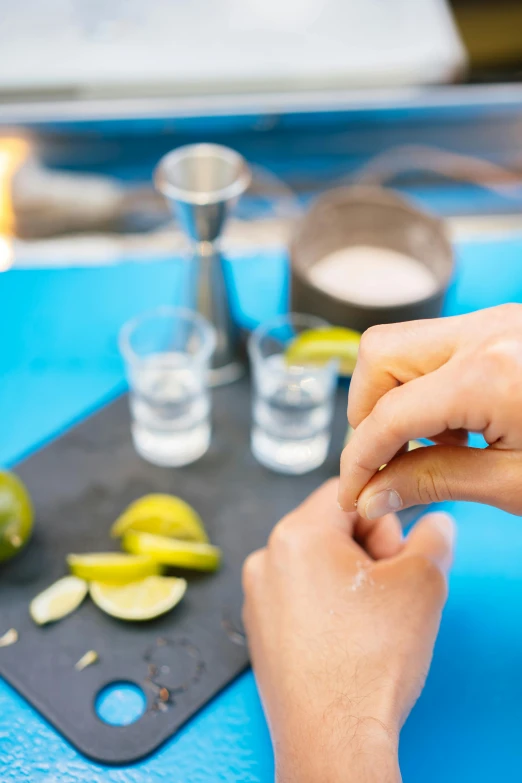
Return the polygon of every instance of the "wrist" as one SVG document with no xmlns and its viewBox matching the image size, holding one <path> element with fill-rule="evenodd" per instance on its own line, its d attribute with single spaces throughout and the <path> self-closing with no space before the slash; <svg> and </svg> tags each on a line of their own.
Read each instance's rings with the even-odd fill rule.
<svg viewBox="0 0 522 783">
<path fill-rule="evenodd" d="M 286 742 L 276 743 L 275 751 L 276 761 L 276 783 L 360 783 L 400 783 L 402 779 L 398 762 L 398 734 L 389 731 L 380 722 L 370 718 L 359 718 L 351 717 L 342 721 L 342 736 L 340 724 L 336 732 L 321 740 L 319 735 L 315 742 L 291 743 Z"/>
<path fill-rule="evenodd" d="M 336 779 L 343 783 L 400 783 L 402 779 L 400 772 L 398 760 L 398 734 L 391 735 L 387 729 L 374 721 L 369 721 L 358 733 L 350 744 L 346 756 L 342 761 L 344 769 L 344 776 Z"/>
</svg>

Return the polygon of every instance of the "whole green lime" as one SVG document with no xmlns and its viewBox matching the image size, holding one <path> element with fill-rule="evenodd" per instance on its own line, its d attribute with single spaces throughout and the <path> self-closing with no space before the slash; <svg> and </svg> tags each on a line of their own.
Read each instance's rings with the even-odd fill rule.
<svg viewBox="0 0 522 783">
<path fill-rule="evenodd" d="M 25 486 L 17 476 L 7 471 L 0 471 L 0 562 L 10 559 L 23 548 L 28 541 L 33 527 L 33 509 L 29 494 Z"/>
</svg>

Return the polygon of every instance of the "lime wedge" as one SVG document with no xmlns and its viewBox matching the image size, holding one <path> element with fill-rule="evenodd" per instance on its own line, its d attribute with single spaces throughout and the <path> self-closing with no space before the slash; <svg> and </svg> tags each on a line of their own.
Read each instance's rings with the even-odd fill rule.
<svg viewBox="0 0 522 783">
<path fill-rule="evenodd" d="M 98 607 L 111 616 L 124 620 L 137 621 L 149 620 L 167 612 L 179 603 L 186 591 L 187 583 L 184 579 L 159 576 L 150 576 L 142 580 L 123 585 L 106 584 L 98 582 L 92 582 L 89 589 L 91 597 Z"/>
<path fill-rule="evenodd" d="M 134 556 L 121 553 L 106 552 L 106 553 L 74 554 L 67 555 L 67 562 L 72 573 L 76 576 L 89 581 L 100 581 L 120 584 L 135 581 L 160 572 L 158 564 L 148 557 L 140 555 Z"/>
<path fill-rule="evenodd" d="M 35 623 L 41 625 L 61 619 L 76 610 L 84 599 L 88 590 L 88 585 L 84 580 L 74 576 L 67 576 L 59 580 L 47 588 L 32 600 L 29 607 L 30 614 Z"/>
<path fill-rule="evenodd" d="M 0 562 L 7 560 L 16 554 L 27 542 L 31 534 L 33 523 L 33 511 L 30 497 L 24 485 L 19 478 L 12 473 L 5 471 L 0 471 Z"/>
<path fill-rule="evenodd" d="M 152 534 L 129 531 L 123 538 L 123 548 L 129 552 L 148 556 L 156 562 L 161 564 L 204 571 L 214 571 L 219 567 L 221 559 L 221 552 L 219 548 L 207 543 L 184 541 Z"/>
<path fill-rule="evenodd" d="M 301 333 L 290 343 L 285 353 L 285 357 L 288 364 L 299 365 L 322 365 L 335 359 L 340 361 L 340 373 L 347 376 L 351 375 L 355 367 L 361 336 L 358 332 L 344 327 L 326 327 L 319 329 L 309 330 Z"/>
<path fill-rule="evenodd" d="M 160 535 L 169 536 L 179 539 L 207 542 L 208 538 L 201 519 L 195 510 L 187 503 L 178 497 L 166 494 L 149 494 L 132 503 L 116 521 L 111 529 L 111 537 L 120 537 L 129 529 Z"/>
</svg>

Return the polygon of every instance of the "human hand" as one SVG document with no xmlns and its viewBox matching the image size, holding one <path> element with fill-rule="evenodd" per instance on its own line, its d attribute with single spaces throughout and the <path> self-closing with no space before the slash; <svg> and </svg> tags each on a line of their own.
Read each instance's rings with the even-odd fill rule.
<svg viewBox="0 0 522 783">
<path fill-rule="evenodd" d="M 496 506 L 517 514 L 522 512 L 522 304 L 509 304 L 458 317 L 411 322 L 375 327 L 364 333 L 349 395 L 348 417 L 354 432 L 342 455 L 339 503 L 347 510 L 357 507 L 359 514 L 370 520 L 412 505 L 450 499 L 472 500 Z M 440 445 L 404 453 L 404 444 L 416 438 L 429 438 Z M 489 445 L 487 449 L 467 448 L 468 431 L 482 433 Z"/>
<path fill-rule="evenodd" d="M 244 618 L 254 670 L 272 736 L 278 783 L 333 783 L 341 782 L 394 783 L 400 780 L 397 756 L 399 731 L 424 685 L 447 591 L 446 576 L 452 558 L 453 522 L 444 514 L 428 514 L 412 530 L 398 555 L 376 562 L 365 550 L 381 546 L 381 532 L 396 521 L 389 517 L 372 527 L 356 513 L 344 513 L 337 505 L 338 482 L 334 479 L 321 487 L 275 527 L 266 548 L 248 557 L 244 569 Z"/>
</svg>

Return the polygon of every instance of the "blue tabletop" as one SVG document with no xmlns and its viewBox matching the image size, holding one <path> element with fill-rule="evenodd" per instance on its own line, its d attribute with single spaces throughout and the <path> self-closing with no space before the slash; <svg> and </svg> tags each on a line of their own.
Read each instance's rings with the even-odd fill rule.
<svg viewBox="0 0 522 783">
<path fill-rule="evenodd" d="M 401 763 L 405 782 L 454 783 L 522 779 L 522 681 L 519 664 L 522 657 L 522 625 L 519 620 L 522 601 L 522 521 L 505 513 L 475 504 L 449 504 L 459 524 L 458 550 L 451 582 L 451 592 L 427 685 L 404 730 L 401 743 Z M 0 275 L 0 334 L 2 338 L 0 400 L 1 421 L 0 464 L 12 464 L 117 393 L 123 387 L 123 372 L 116 346 L 116 334 L 121 323 L 136 312 L 159 303 L 179 301 L 185 273 L 183 261 L 137 263 L 98 268 L 51 270 L 16 270 Z M 129 768 L 105 768 L 84 759 L 31 707 L 0 679 L 0 783 L 173 783 L 204 783 L 212 781 L 271 781 L 274 760 L 252 673 L 246 673 L 209 704 L 190 723 L 152 757 Z M 445 305 L 448 315 L 509 301 L 522 301 L 522 238 L 461 245 L 458 249 L 458 271 Z M 282 253 L 264 253 L 231 263 L 238 309 L 246 323 L 260 320 L 284 308 L 287 277 L 286 261 Z"/>
</svg>

